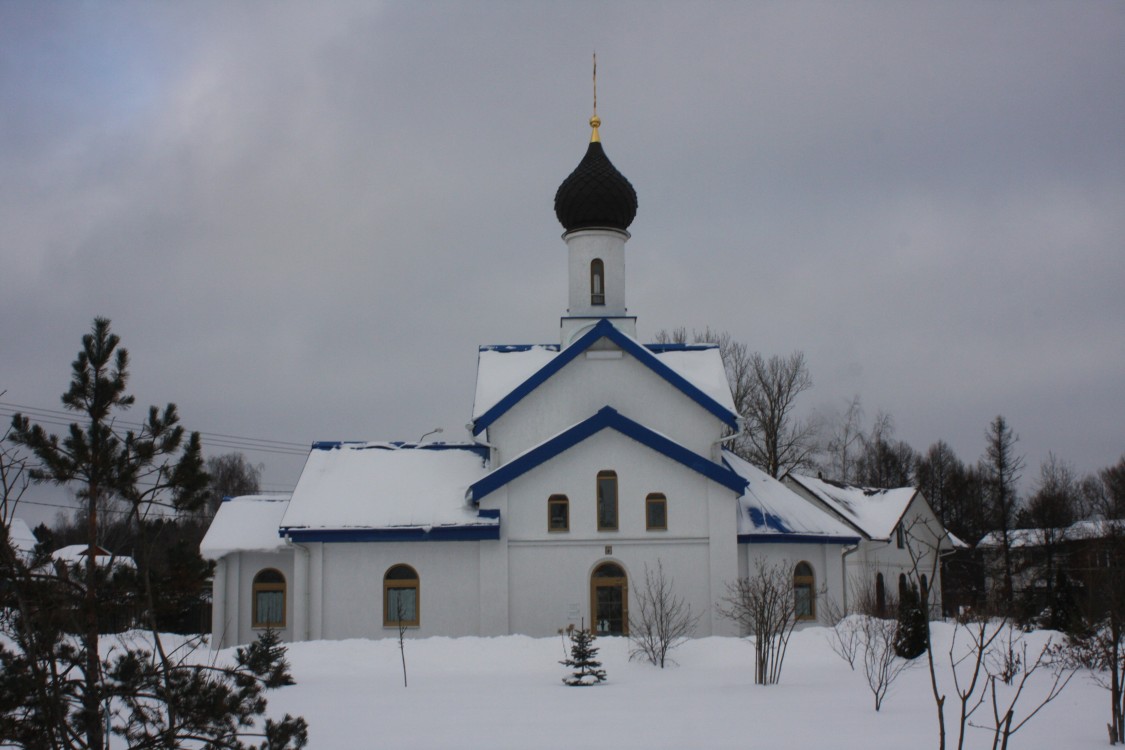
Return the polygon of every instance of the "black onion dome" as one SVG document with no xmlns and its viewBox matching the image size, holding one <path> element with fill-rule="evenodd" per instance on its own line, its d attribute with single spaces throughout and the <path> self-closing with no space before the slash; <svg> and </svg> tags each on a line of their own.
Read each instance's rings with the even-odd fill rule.
<svg viewBox="0 0 1125 750">
<path fill-rule="evenodd" d="M 636 192 L 630 182 L 609 161 L 600 142 L 593 140 L 579 166 L 560 184 L 555 197 L 555 208 L 556 216 L 566 231 L 596 227 L 626 230 L 635 217 L 638 206 Z"/>
</svg>

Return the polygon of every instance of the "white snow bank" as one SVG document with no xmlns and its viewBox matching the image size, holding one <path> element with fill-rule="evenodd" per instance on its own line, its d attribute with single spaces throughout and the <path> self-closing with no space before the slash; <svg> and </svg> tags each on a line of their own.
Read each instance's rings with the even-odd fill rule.
<svg viewBox="0 0 1125 750">
<path fill-rule="evenodd" d="M 854 671 L 828 647 L 826 628 L 810 627 L 793 633 L 779 686 L 754 685 L 752 643 L 745 639 L 714 637 L 692 640 L 670 653 L 676 664 L 663 670 L 629 658 L 629 641 L 605 636 L 595 642 L 609 681 L 597 687 L 572 688 L 562 685 L 564 647 L 559 638 L 532 639 L 527 637 L 406 639 L 404 646 L 410 687 L 404 688 L 397 639 L 290 643 L 288 656 L 297 685 L 268 693 L 270 716 L 303 715 L 310 724 L 310 747 L 326 750 L 378 747 L 569 750 L 582 747 L 655 750 L 775 748 L 853 750 L 937 747 L 937 726 L 928 670 L 921 661 L 895 681 L 881 711 L 876 713 L 861 667 Z M 1091 750 L 1104 748 L 1109 697 L 1084 673 L 1013 738 L 1010 746 L 1022 750 Z M 940 688 L 948 697 L 953 689 L 947 663 L 952 627 L 935 624 Z M 1035 673 L 1018 708 L 1030 708 L 1046 686 L 1050 672 Z M 970 727 L 965 748 L 990 749 L 990 733 Z M 956 732 L 956 704 L 947 699 L 946 728 Z M 1032 633 L 1030 651 L 1039 648 L 1048 634 Z"/>
</svg>

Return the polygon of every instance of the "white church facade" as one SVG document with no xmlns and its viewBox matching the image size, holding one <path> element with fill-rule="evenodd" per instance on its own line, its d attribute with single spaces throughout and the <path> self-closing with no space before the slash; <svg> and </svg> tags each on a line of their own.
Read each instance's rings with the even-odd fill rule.
<svg viewBox="0 0 1125 750">
<path fill-rule="evenodd" d="M 717 346 L 640 343 L 625 303 L 625 247 L 637 206 L 635 189 L 604 155 L 595 117 L 588 153 L 556 193 L 555 206 L 568 252 L 569 304 L 556 344 L 480 347 L 470 435 L 460 443 L 315 443 L 293 494 L 233 498 L 223 503 L 200 549 L 216 565 L 213 588 L 213 632 L 216 646 L 248 642 L 264 627 L 274 627 L 287 640 L 396 636 L 401 622 L 421 636 L 552 635 L 567 625 L 585 623 L 604 635 L 627 634 L 634 586 L 659 565 L 698 618 L 695 635 L 739 635 L 737 626 L 717 612 L 728 586 L 763 559 L 791 569 L 799 616 L 812 623 L 842 609 L 867 586 L 890 586 L 903 575 L 929 574 L 927 585 L 941 588 L 932 563 L 945 537 L 924 498 L 912 490 L 868 491 L 801 476 L 773 479 L 723 448 L 741 428 Z M 915 545 L 903 544 L 903 533 L 917 537 Z M 920 566 L 908 553 L 922 551 Z"/>
</svg>

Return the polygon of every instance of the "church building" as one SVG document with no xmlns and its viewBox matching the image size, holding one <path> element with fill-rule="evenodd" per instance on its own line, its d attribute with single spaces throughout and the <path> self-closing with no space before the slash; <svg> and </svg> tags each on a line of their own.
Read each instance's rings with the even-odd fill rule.
<svg viewBox="0 0 1125 750">
<path fill-rule="evenodd" d="M 480 346 L 469 434 L 464 442 L 320 442 L 313 445 L 293 495 L 259 495 L 225 500 L 200 548 L 216 564 L 213 588 L 213 633 L 216 647 L 249 642 L 260 628 L 275 627 L 286 640 L 373 638 L 396 636 L 401 623 L 420 636 L 553 635 L 568 625 L 593 627 L 600 635 L 628 634 L 631 603 L 647 573 L 660 569 L 698 618 L 694 635 L 740 635 L 737 625 L 717 612 L 729 586 L 764 560 L 791 572 L 798 619 L 813 623 L 845 609 L 862 588 L 922 571 L 930 575 L 943 533 L 924 499 L 914 491 L 880 494 L 804 477 L 773 478 L 724 449 L 742 429 L 717 345 L 641 344 L 626 304 L 626 246 L 638 204 L 635 189 L 605 156 L 595 114 L 587 154 L 558 188 L 554 204 L 568 255 L 569 298 L 556 341 L 539 346 Z M 916 565 L 902 536 L 921 532 L 923 559 Z"/>
</svg>

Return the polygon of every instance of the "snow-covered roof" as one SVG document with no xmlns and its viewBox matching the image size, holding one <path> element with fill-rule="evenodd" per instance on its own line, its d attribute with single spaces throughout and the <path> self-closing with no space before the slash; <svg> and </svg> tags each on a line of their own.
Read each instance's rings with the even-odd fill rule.
<svg viewBox="0 0 1125 750">
<path fill-rule="evenodd" d="M 76 564 L 85 565 L 86 563 L 89 545 L 84 543 L 65 546 L 52 552 L 51 556 L 52 560 L 65 562 L 69 564 Z M 98 566 L 105 567 L 110 566 L 135 567 L 135 563 L 131 557 L 114 554 L 99 545 L 95 550 L 95 562 Z"/>
<path fill-rule="evenodd" d="M 855 530 L 816 506 L 770 475 L 728 451 L 724 451 L 723 458 L 729 467 L 748 482 L 746 490 L 739 499 L 738 532 L 740 540 L 771 541 L 832 541 L 842 543 L 853 543 L 859 540 Z"/>
<path fill-rule="evenodd" d="M 10 521 L 8 531 L 10 542 L 17 552 L 21 553 L 26 556 L 33 555 L 37 540 L 30 528 L 24 520 L 19 518 L 12 518 Z"/>
<path fill-rule="evenodd" d="M 499 517 L 482 514 L 465 499 L 469 486 L 487 473 L 487 448 L 474 444 L 424 443 L 315 443 L 279 526 L 295 540 L 323 541 L 330 537 L 337 540 L 380 540 L 391 536 L 359 532 L 414 533 L 404 538 L 469 538 L 452 533 L 459 529 L 487 529 L 489 534 L 498 534 Z"/>
<path fill-rule="evenodd" d="M 291 496 L 287 493 L 242 496 L 226 499 L 220 506 L 200 546 L 201 555 L 206 559 L 216 560 L 234 551 L 275 551 L 285 546 L 278 532 L 281 521 Z"/>
<path fill-rule="evenodd" d="M 1020 548 L 1041 546 L 1051 542 L 1055 543 L 1098 539 L 1110 536 L 1125 533 L 1125 520 L 1105 520 L 1098 519 L 1079 521 L 1065 528 L 1051 529 L 1018 529 L 1008 531 L 1009 548 Z M 1002 548 L 1003 534 L 994 530 L 980 540 L 978 547 L 985 548 Z"/>
<path fill-rule="evenodd" d="M 790 472 L 787 477 L 810 493 L 850 523 L 873 539 L 889 539 L 909 505 L 917 493 L 916 488 L 908 487 L 887 489 L 856 486 L 824 479 L 810 477 Z"/>
<path fill-rule="evenodd" d="M 480 348 L 473 412 L 474 432 L 479 433 L 494 419 L 581 353 L 602 338 L 607 338 L 733 427 L 737 416 L 718 347 L 714 345 L 643 345 L 606 321 L 601 321 L 568 348 L 562 349 L 556 345 L 528 346 L 486 346 Z"/>
<path fill-rule="evenodd" d="M 532 346 L 483 346 L 479 348 L 477 378 L 472 419 L 477 418 L 489 410 L 505 396 L 553 360 L 559 353 L 559 346 L 536 345 Z"/>
</svg>

